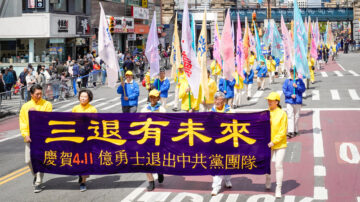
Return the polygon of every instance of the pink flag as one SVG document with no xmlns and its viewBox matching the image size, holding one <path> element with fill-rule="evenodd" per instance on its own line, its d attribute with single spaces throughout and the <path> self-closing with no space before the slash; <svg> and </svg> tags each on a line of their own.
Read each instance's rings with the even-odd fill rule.
<svg viewBox="0 0 360 202">
<path fill-rule="evenodd" d="M 192 47 L 192 36 L 190 26 L 190 24 L 188 6 L 188 2 L 189 1 L 185 0 L 182 23 L 182 39 L 181 37 L 182 53 L 184 66 L 184 70 L 186 75 L 192 92 L 195 98 L 198 98 L 200 82 L 201 82 L 201 69 L 197 59 L 196 54 Z"/>
<path fill-rule="evenodd" d="M 232 73 L 235 71 L 235 66 L 234 61 L 235 63 L 234 52 L 234 46 L 232 38 L 231 29 L 230 12 L 229 8 L 225 19 L 224 27 L 222 33 L 222 37 L 220 49 L 220 52 L 222 56 L 224 64 L 223 69 L 223 74 L 226 80 L 228 80 L 232 81 L 233 79 Z"/>
<path fill-rule="evenodd" d="M 222 64 L 220 52 L 220 36 L 219 34 L 217 22 L 215 22 L 214 39 L 213 52 L 213 56 L 217 62 L 221 67 L 222 65 Z"/>
<path fill-rule="evenodd" d="M 245 78 L 243 72 L 243 65 L 245 60 L 243 46 L 242 41 L 241 24 L 240 18 L 238 13 L 237 16 L 237 35 L 236 39 L 237 41 L 236 50 L 236 54 L 237 70 L 238 74 L 244 79 Z"/>
<path fill-rule="evenodd" d="M 284 50 L 284 64 L 287 70 L 289 71 L 289 70 L 292 66 L 292 48 L 293 46 L 291 37 L 287 28 L 284 21 L 283 16 L 281 16 L 281 28 L 283 40 Z"/>
<path fill-rule="evenodd" d="M 251 51 L 255 53 L 256 53 L 256 44 L 254 36 L 253 36 L 251 31 L 249 27 L 249 37 L 250 51 Z"/>
<path fill-rule="evenodd" d="M 160 57 L 158 49 L 159 42 L 158 37 L 156 19 L 156 11 L 154 11 L 154 13 L 150 29 L 147 41 L 146 46 L 145 54 L 150 65 L 150 76 L 153 78 L 159 74 L 159 63 Z"/>
</svg>

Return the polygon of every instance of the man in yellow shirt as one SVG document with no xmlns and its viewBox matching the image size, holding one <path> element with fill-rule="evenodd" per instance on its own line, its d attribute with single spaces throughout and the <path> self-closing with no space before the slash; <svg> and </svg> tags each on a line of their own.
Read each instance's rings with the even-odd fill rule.
<svg viewBox="0 0 360 202">
<path fill-rule="evenodd" d="M 198 112 L 201 101 L 203 98 L 201 85 L 200 84 L 198 98 L 196 98 L 194 97 L 187 80 L 183 82 L 182 81 L 179 91 L 179 97 L 182 101 L 181 102 L 181 110 L 184 112 Z"/>
<path fill-rule="evenodd" d="M 242 90 L 244 85 L 243 84 L 243 78 L 236 72 L 234 72 L 233 75 L 234 79 L 235 77 L 236 82 L 234 88 L 234 99 L 233 106 L 235 110 L 238 106 L 239 108 L 241 104 L 241 98 Z"/>
<path fill-rule="evenodd" d="M 276 62 L 270 54 L 268 57 L 268 61 L 267 59 L 266 64 L 268 69 L 269 75 L 269 84 L 271 84 L 275 82 L 275 76 L 276 66 Z"/>
<path fill-rule="evenodd" d="M 41 188 L 42 180 L 44 174 L 39 172 L 38 173 L 34 173 L 32 166 L 31 160 L 30 149 L 30 145 L 31 141 L 29 127 L 29 116 L 28 112 L 31 111 L 39 111 L 50 112 L 52 111 L 52 107 L 51 103 L 43 99 L 42 98 L 42 88 L 39 84 L 34 84 L 30 89 L 31 100 L 29 101 L 23 105 L 20 111 L 19 119 L 20 129 L 21 134 L 23 137 L 26 144 L 25 147 L 25 162 L 29 167 L 31 171 L 34 178 L 33 183 L 34 189 L 34 193 L 38 193 L 42 191 L 42 186 Z"/>
<path fill-rule="evenodd" d="M 207 70 L 208 78 L 208 85 L 209 93 L 209 97 L 205 97 L 205 100 L 203 102 L 204 110 L 207 111 L 208 111 L 213 107 L 214 103 L 214 94 L 215 94 L 217 90 L 217 86 L 215 81 L 211 78 L 210 77 L 210 70 Z"/>
<path fill-rule="evenodd" d="M 184 68 L 183 64 L 180 64 L 179 68 L 178 66 L 178 71 L 176 75 L 175 81 L 176 85 L 175 90 L 175 98 L 174 100 L 173 111 L 178 111 L 179 95 L 179 90 L 182 82 L 183 82 L 187 81 L 186 74 L 185 76 Z"/>
<path fill-rule="evenodd" d="M 219 76 L 221 73 L 221 68 L 220 64 L 218 64 L 216 60 L 213 60 L 213 61 L 210 66 L 212 73 L 213 77 L 214 75 L 214 80 L 216 83 L 217 85 L 219 77 Z"/>
<path fill-rule="evenodd" d="M 249 61 L 250 69 L 254 69 L 255 62 L 256 58 L 255 54 L 252 50 L 251 52 L 251 55 L 249 59 Z"/>
</svg>

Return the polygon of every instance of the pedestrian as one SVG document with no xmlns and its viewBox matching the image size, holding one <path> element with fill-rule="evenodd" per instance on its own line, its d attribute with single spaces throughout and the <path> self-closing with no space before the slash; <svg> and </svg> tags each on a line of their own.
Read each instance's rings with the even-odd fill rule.
<svg viewBox="0 0 360 202">
<path fill-rule="evenodd" d="M 254 69 L 256 65 L 256 56 L 254 52 L 252 50 L 250 53 L 249 63 L 250 69 Z"/>
<path fill-rule="evenodd" d="M 180 98 L 179 97 L 179 91 L 182 82 L 187 82 L 187 78 L 184 71 L 184 67 L 183 64 L 180 64 L 177 70 L 177 72 L 175 80 L 176 85 L 175 90 L 174 100 L 173 111 L 179 111 L 178 106 Z"/>
<path fill-rule="evenodd" d="M 226 78 L 221 78 L 219 81 L 219 87 L 218 85 L 219 90 L 225 94 L 226 102 L 230 107 L 233 107 L 234 89 L 235 83 L 236 85 L 236 81 L 233 77 L 232 81 L 226 80 Z"/>
<path fill-rule="evenodd" d="M 254 73 L 253 69 L 247 70 L 247 71 L 244 68 L 243 73 L 245 78 L 244 81 L 245 87 L 247 98 L 247 100 L 250 100 L 251 96 L 251 90 L 253 82 Z M 250 72 L 246 72 L 248 71 Z"/>
<path fill-rule="evenodd" d="M 314 72 L 315 68 L 315 59 L 310 56 L 309 61 L 308 59 L 308 63 L 310 74 L 310 81 L 313 85 L 315 81 L 315 76 Z M 309 86 L 307 86 L 307 89 L 309 89 Z"/>
<path fill-rule="evenodd" d="M 44 73 L 44 69 L 43 66 L 39 65 L 37 69 L 36 82 L 38 84 L 43 88 L 42 91 L 43 96 L 45 96 L 46 91 L 45 86 L 46 88 L 46 81 Z"/>
<path fill-rule="evenodd" d="M 11 93 L 12 89 L 12 88 L 14 84 L 17 81 L 13 80 L 15 79 L 13 74 L 10 70 L 9 72 L 9 68 L 6 68 L 5 71 L 5 73 L 3 77 L 5 83 L 5 87 L 7 94 L 6 92 L 6 97 L 10 97 L 8 98 L 11 99 L 12 91 Z"/>
<path fill-rule="evenodd" d="M 93 93 L 89 90 L 87 89 L 83 89 L 82 91 L 81 89 L 78 95 L 78 99 L 80 103 L 80 104 L 73 107 L 72 112 L 75 113 L 97 113 L 97 109 L 89 103 L 93 100 Z M 80 191 L 83 192 L 87 190 L 86 183 L 87 178 L 89 178 L 89 175 L 80 175 L 78 181 L 80 185 Z"/>
<path fill-rule="evenodd" d="M 54 102 L 58 101 L 60 94 L 60 87 L 61 75 L 58 74 L 57 68 L 55 68 L 54 69 L 50 64 L 50 70 L 53 68 L 53 70 L 52 69 L 51 77 L 51 85 L 53 93 L 53 98 Z"/>
<path fill-rule="evenodd" d="M 133 62 L 130 58 L 130 56 L 127 56 L 126 59 L 123 64 L 123 69 L 126 71 L 133 71 L 134 67 L 134 63 Z"/>
<path fill-rule="evenodd" d="M 51 79 L 51 74 L 50 67 L 49 66 L 45 67 L 44 75 L 45 77 L 45 89 L 42 90 L 46 93 L 44 95 L 45 99 L 49 99 L 48 91 L 51 89 L 52 80 Z"/>
<path fill-rule="evenodd" d="M 26 78 L 27 87 L 28 95 L 27 94 L 28 100 L 27 100 L 28 102 L 31 98 L 30 93 L 30 88 L 34 85 L 36 84 L 36 78 L 33 74 L 33 71 L 30 67 L 27 75 Z"/>
<path fill-rule="evenodd" d="M 79 65 L 77 61 L 73 60 L 70 65 L 71 68 L 72 66 L 72 74 L 70 74 L 71 78 L 72 86 L 74 90 L 76 88 L 77 78 L 80 77 L 80 69 Z M 80 89 L 80 86 L 79 87 Z"/>
<path fill-rule="evenodd" d="M 141 112 L 146 113 L 153 113 L 151 112 L 160 113 L 165 113 L 166 111 L 165 109 L 159 101 L 160 99 L 160 91 L 154 89 L 150 91 L 149 95 L 149 99 L 150 101 L 147 106 L 144 107 L 141 111 Z M 155 189 L 155 185 L 154 178 L 152 173 L 146 173 L 146 174 L 148 181 L 149 184 L 147 188 L 148 191 L 152 191 Z M 158 182 L 161 183 L 164 181 L 164 175 L 158 173 Z"/>
<path fill-rule="evenodd" d="M 300 112 L 302 104 L 302 95 L 305 91 L 305 85 L 302 79 L 298 77 L 297 71 L 292 68 L 290 70 L 290 75 L 293 75 L 292 76 L 285 80 L 284 84 L 283 85 L 283 92 L 285 96 L 285 103 L 287 104 L 288 126 L 288 138 L 292 138 L 298 135 L 298 130 L 299 132 L 298 125 L 300 116 Z M 294 77 L 294 70 L 295 72 L 295 80 Z"/>
<path fill-rule="evenodd" d="M 215 101 L 215 105 L 213 107 L 210 111 L 212 112 L 225 113 L 233 113 L 229 105 L 226 104 L 226 97 L 224 93 L 222 92 L 217 92 L 214 97 Z M 216 175 L 214 176 L 213 177 L 212 190 L 211 194 L 212 196 L 216 196 L 219 192 L 221 188 L 222 182 L 224 179 L 226 188 L 231 188 L 232 186 L 231 179 L 231 175 Z"/>
<path fill-rule="evenodd" d="M 140 74 L 139 72 L 140 76 L 139 74 L 140 79 L 140 82 L 142 82 L 144 78 L 145 68 L 145 63 L 142 55 L 141 57 L 140 55 L 139 60 L 139 66 Z"/>
<path fill-rule="evenodd" d="M 66 100 L 66 96 L 70 95 L 69 94 L 69 88 L 67 84 L 69 80 L 66 76 L 66 72 L 63 72 L 60 79 L 60 98 L 63 98 L 61 99 Z"/>
<path fill-rule="evenodd" d="M 206 96 L 204 101 L 203 102 L 204 109 L 205 111 L 209 111 L 213 107 L 214 103 L 214 96 L 218 89 L 217 88 L 216 82 L 210 77 L 211 73 L 210 70 L 207 70 L 208 78 L 208 88 L 209 92 L 208 97 Z"/>
<path fill-rule="evenodd" d="M 166 69 L 162 68 L 160 70 L 159 78 L 155 79 L 154 84 L 155 88 L 159 91 L 160 91 L 160 100 L 162 107 L 166 108 L 166 104 L 168 96 L 168 92 L 170 88 L 170 82 L 168 78 L 166 78 L 165 74 L 165 70 Z"/>
<path fill-rule="evenodd" d="M 25 101 L 27 101 L 27 93 L 26 82 L 26 78 L 28 69 L 26 66 L 23 71 L 20 73 L 19 77 L 21 85 L 20 94 L 21 94 L 21 98 Z"/>
<path fill-rule="evenodd" d="M 317 50 L 318 55 L 317 60 L 317 65 L 319 71 L 321 69 L 322 59 L 322 50 L 320 46 L 319 47 Z"/>
<path fill-rule="evenodd" d="M 17 75 L 13 68 L 13 65 L 10 65 L 9 68 L 9 72 L 11 72 L 13 74 L 14 80 L 13 86 L 16 85 L 17 79 L 18 81 Z"/>
<path fill-rule="evenodd" d="M 281 109 L 280 102 L 280 95 L 276 92 L 271 92 L 267 98 L 270 112 L 271 137 L 271 141 L 268 143 L 268 147 L 271 148 L 271 155 L 275 162 L 276 177 L 276 181 L 275 198 L 281 198 L 281 193 L 283 177 L 283 162 L 287 145 L 287 136 L 286 138 L 287 130 L 287 123 L 288 125 L 287 115 L 285 111 Z M 266 189 L 270 190 L 271 186 L 271 178 L 270 174 L 266 174 L 266 178 L 265 185 Z"/>
<path fill-rule="evenodd" d="M 107 74 L 106 68 L 106 64 L 102 61 L 101 62 L 101 71 L 102 81 L 102 85 L 105 85 Z"/>
<path fill-rule="evenodd" d="M 101 67 L 95 60 L 94 58 L 93 60 L 93 67 L 91 72 L 92 74 L 92 79 L 93 87 L 96 87 L 96 84 L 98 79 L 98 75 L 101 69 Z"/>
<path fill-rule="evenodd" d="M 3 79 L 3 70 L 1 70 L 0 77 L 0 101 L 4 98 L 2 97 L 6 97 L 5 93 L 6 91 L 5 87 L 5 83 Z M 4 71 L 5 73 L 5 70 Z"/>
<path fill-rule="evenodd" d="M 261 59 L 260 65 L 256 67 L 257 75 L 257 82 L 258 86 L 257 90 L 264 90 L 265 80 L 267 72 L 267 68 L 264 61 L 262 60 Z"/>
<path fill-rule="evenodd" d="M 234 86 L 234 95 L 233 108 L 235 109 L 241 106 L 241 98 L 243 86 L 244 86 L 243 79 L 236 71 L 235 73 L 234 71 L 233 76 L 236 82 Z"/>
<path fill-rule="evenodd" d="M 270 54 L 268 57 L 268 60 L 266 62 L 267 69 L 269 73 L 269 84 L 271 84 L 275 82 L 275 76 L 276 66 L 276 62 Z"/>
<path fill-rule="evenodd" d="M 42 88 L 39 84 L 34 84 L 30 89 L 31 100 L 24 104 L 21 108 L 19 118 L 20 131 L 22 136 L 23 136 L 25 144 L 25 162 L 28 166 L 34 178 L 33 180 L 34 192 L 34 193 L 38 193 L 42 191 L 43 188 L 41 187 L 43 176 L 45 174 L 38 172 L 39 173 L 34 173 L 32 166 L 31 160 L 30 149 L 30 145 L 31 141 L 29 127 L 29 117 L 28 112 L 31 111 L 39 111 L 50 112 L 52 111 L 52 107 L 51 103 L 43 99 L 42 98 Z"/>
<path fill-rule="evenodd" d="M 116 93 L 121 94 L 121 98 L 122 108 L 123 113 L 136 113 L 137 111 L 139 92 L 139 87 L 137 83 L 133 80 L 133 74 L 130 70 L 125 73 L 126 81 L 122 81 L 120 86 L 118 88 Z"/>
</svg>

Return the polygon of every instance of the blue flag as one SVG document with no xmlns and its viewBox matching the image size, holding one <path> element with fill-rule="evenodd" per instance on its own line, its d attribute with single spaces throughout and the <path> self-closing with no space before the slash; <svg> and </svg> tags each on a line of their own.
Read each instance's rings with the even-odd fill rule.
<svg viewBox="0 0 360 202">
<path fill-rule="evenodd" d="M 255 23 L 254 24 L 255 37 L 256 45 L 256 50 L 257 60 L 260 61 L 264 61 L 266 65 L 266 61 L 265 58 L 262 53 L 261 46 L 260 38 L 259 37 Z"/>
<path fill-rule="evenodd" d="M 300 9 L 299 11 L 298 5 L 296 0 L 294 0 L 294 45 L 295 55 L 294 53 L 295 65 L 296 71 L 300 73 L 304 78 L 309 78 L 310 74 L 308 66 L 307 55 L 307 50 L 308 38 L 306 30 L 302 19 Z"/>
<path fill-rule="evenodd" d="M 278 30 L 278 26 L 277 28 L 276 23 L 274 23 L 273 32 L 273 37 L 271 45 L 271 54 L 276 58 L 281 59 L 283 57 L 282 48 L 281 43 L 282 45 L 282 39 Z"/>
<path fill-rule="evenodd" d="M 196 43 L 194 43 L 198 40 L 196 40 L 196 36 L 195 23 L 193 15 L 189 15 L 191 16 L 191 27 L 192 43 L 192 47 L 196 54 Z"/>
</svg>

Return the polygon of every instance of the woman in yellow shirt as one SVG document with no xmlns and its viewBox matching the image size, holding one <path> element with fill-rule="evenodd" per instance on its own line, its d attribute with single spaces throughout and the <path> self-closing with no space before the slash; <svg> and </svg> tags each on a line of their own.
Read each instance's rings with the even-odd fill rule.
<svg viewBox="0 0 360 202">
<path fill-rule="evenodd" d="M 85 89 L 87 90 L 82 90 L 79 92 L 79 96 L 78 98 L 80 102 L 80 104 L 73 107 L 72 112 L 77 113 L 97 113 L 97 109 L 93 106 L 89 104 L 92 101 L 93 97 L 93 93 L 89 90 Z M 80 190 L 82 192 L 86 191 L 87 190 L 86 185 L 86 179 L 90 176 L 86 175 L 81 175 L 83 176 L 79 176 Z"/>
<path fill-rule="evenodd" d="M 271 84 L 275 82 L 275 76 L 276 66 L 276 62 L 270 54 L 268 57 L 268 61 L 267 59 L 266 64 L 268 69 L 269 75 L 269 83 Z"/>
<path fill-rule="evenodd" d="M 286 112 L 281 109 L 280 102 L 280 95 L 276 92 L 271 92 L 267 98 L 270 112 L 271 136 L 271 142 L 267 144 L 270 149 L 271 147 L 271 152 L 272 156 L 275 160 L 276 180 L 275 198 L 281 198 L 281 191 L 283 176 L 283 162 L 287 145 L 287 125 L 288 121 L 287 120 L 287 116 Z M 266 174 L 266 189 L 271 189 L 271 178 L 269 174 Z"/>
</svg>

